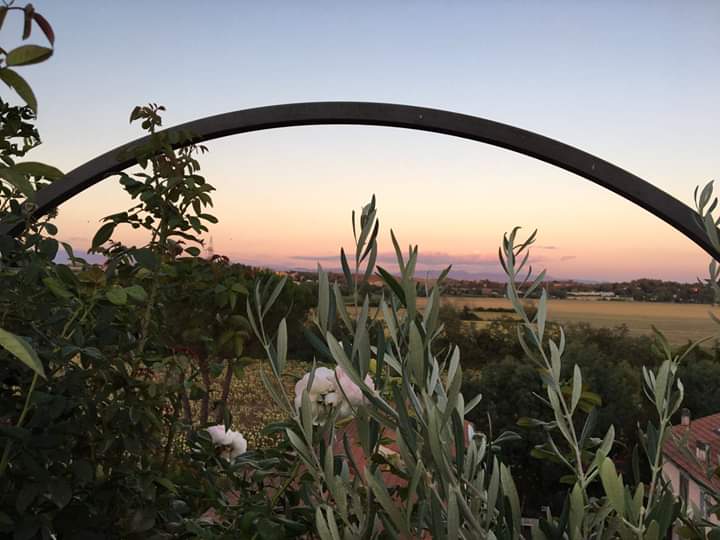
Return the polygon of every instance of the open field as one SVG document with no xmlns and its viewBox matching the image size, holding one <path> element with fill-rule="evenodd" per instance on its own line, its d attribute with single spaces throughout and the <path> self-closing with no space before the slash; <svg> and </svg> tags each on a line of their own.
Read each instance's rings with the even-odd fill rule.
<svg viewBox="0 0 720 540">
<path fill-rule="evenodd" d="M 597 327 L 610 327 L 626 324 L 632 334 L 637 335 L 650 333 L 652 324 L 662 331 L 672 343 L 678 344 L 720 333 L 720 328 L 710 319 L 708 312 L 713 308 L 706 304 L 684 304 L 641 302 L 625 302 L 582 300 L 550 300 L 548 304 L 548 319 L 562 323 L 585 322 Z M 501 310 L 511 308 L 510 301 L 500 298 L 460 297 L 445 297 L 443 301 L 454 305 L 458 310 L 467 305 L 471 309 L 480 308 Z M 514 315 L 503 311 L 477 311 L 476 315 L 483 320 L 487 320 Z M 424 298 L 418 298 L 419 304 L 424 305 Z"/>
</svg>

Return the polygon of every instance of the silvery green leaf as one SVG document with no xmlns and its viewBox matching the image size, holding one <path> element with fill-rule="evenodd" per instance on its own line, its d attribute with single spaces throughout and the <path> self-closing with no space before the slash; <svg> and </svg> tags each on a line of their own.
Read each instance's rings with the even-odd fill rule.
<svg viewBox="0 0 720 540">
<path fill-rule="evenodd" d="M 494 510 L 497 504 L 500 485 L 500 469 L 497 457 L 493 457 L 492 473 L 491 474 L 487 494 L 487 504 L 488 510 L 486 514 L 485 521 L 486 528 L 489 528 L 494 514 Z"/>
<path fill-rule="evenodd" d="M 431 372 L 428 384 L 427 391 L 434 394 L 436 386 L 440 380 L 440 369 L 436 359 L 433 356 L 432 361 Z M 442 391 L 442 386 L 440 386 L 440 391 Z"/>
<path fill-rule="evenodd" d="M 388 305 L 383 297 L 381 300 L 380 305 L 383 315 L 384 321 L 387 327 L 395 346 L 399 348 L 398 335 L 397 327 L 395 323 L 395 319 Z"/>
<path fill-rule="evenodd" d="M 583 520 L 585 513 L 584 497 L 582 488 L 579 483 L 575 483 L 570 495 L 569 529 L 570 533 L 570 540 L 580 540 L 583 538 L 582 534 Z"/>
<path fill-rule="evenodd" d="M 332 536 L 333 540 L 341 540 L 341 538 L 335 518 L 334 513 L 332 507 L 327 507 L 326 509 L 328 525 L 330 529 Z"/>
<path fill-rule="evenodd" d="M 363 275 L 363 282 L 367 282 L 367 281 L 372 273 L 374 271 L 377 259 L 377 253 L 378 251 L 377 246 L 377 242 L 373 242 L 372 248 L 370 252 L 370 257 L 369 257 L 365 271 Z"/>
<path fill-rule="evenodd" d="M 287 327 L 286 319 L 284 317 L 279 324 L 277 338 L 276 353 L 277 373 L 281 374 L 284 370 L 287 358 L 287 348 L 288 344 Z"/>
<path fill-rule="evenodd" d="M 266 303 L 263 309 L 262 314 L 263 318 L 267 314 L 274 304 L 281 292 L 285 285 L 287 281 L 287 276 L 283 276 L 274 289 L 272 293 Z"/>
<path fill-rule="evenodd" d="M 547 312 L 547 294 L 546 290 L 543 290 L 537 307 L 537 318 L 538 340 L 540 345 L 542 345 L 545 328 Z"/>
<path fill-rule="evenodd" d="M 642 507 L 645 500 L 645 485 L 643 482 L 639 482 L 636 487 L 635 493 L 632 499 L 632 503 L 630 507 L 632 514 L 631 522 L 636 522 L 639 518 Z"/>
<path fill-rule="evenodd" d="M 336 480 L 334 470 L 334 462 L 333 445 L 330 444 L 325 447 L 325 452 L 323 468 L 324 475 L 327 486 L 333 496 L 336 496 Z"/>
<path fill-rule="evenodd" d="M 402 415 L 400 420 L 401 424 L 397 438 L 397 445 L 400 456 L 408 471 L 414 474 L 416 467 L 416 459 L 406 441 L 404 434 L 407 434 L 411 428 L 407 423 L 405 418 Z M 403 422 L 405 422 L 405 426 L 402 426 Z"/>
<path fill-rule="evenodd" d="M 523 270 L 529 259 L 530 251 L 525 252 L 521 261 L 516 267 L 515 272 L 520 275 Z M 526 276 L 522 283 L 524 285 L 529 277 L 532 270 L 531 267 L 528 271 Z"/>
<path fill-rule="evenodd" d="M 366 248 L 360 259 L 360 262 L 364 261 L 367 256 L 374 251 L 377 252 L 377 246 L 376 239 L 378 234 L 379 228 L 379 220 L 376 220 L 374 228 L 372 233 L 368 239 Z"/>
<path fill-rule="evenodd" d="M 437 323 L 439 307 L 438 289 L 434 287 L 429 296 L 423 315 L 423 326 L 425 327 L 426 333 L 431 334 Z"/>
<path fill-rule="evenodd" d="M 397 412 L 391 407 L 377 394 L 366 385 L 364 381 L 359 375 L 345 353 L 342 347 L 337 340 L 332 334 L 327 333 L 326 337 L 329 349 L 333 357 L 338 364 L 346 373 L 351 380 L 360 388 L 367 399 L 384 413 L 397 420 Z M 371 414 L 374 412 L 371 406 L 367 412 Z"/>
<path fill-rule="evenodd" d="M 327 333 L 329 321 L 329 301 L 330 303 L 329 284 L 327 274 L 318 263 L 318 284 L 319 288 L 318 293 L 318 312 L 319 326 L 323 334 Z"/>
<path fill-rule="evenodd" d="M 436 287 L 441 285 L 442 283 L 448 275 L 452 268 L 452 265 L 450 265 L 444 269 L 439 275 L 436 281 Z"/>
<path fill-rule="evenodd" d="M 338 284 L 334 282 L 333 287 L 334 295 L 336 303 L 336 311 L 345 325 L 349 332 L 354 332 L 354 329 L 348 314 L 346 306 Z"/>
<path fill-rule="evenodd" d="M 431 406 L 426 402 L 426 409 L 428 421 L 428 435 L 431 454 L 433 457 L 435 467 L 439 470 L 441 479 L 445 486 L 449 480 L 451 473 L 447 459 L 444 452 L 445 448 L 443 440 L 446 439 L 440 435 L 443 427 L 440 423 L 440 418 L 437 409 Z"/>
<path fill-rule="evenodd" d="M 645 533 L 644 540 L 659 540 L 660 532 L 660 528 L 658 523 L 656 520 L 652 520 L 649 525 Z M 707 538 L 713 538 L 712 532 Z"/>
<path fill-rule="evenodd" d="M 391 353 L 385 352 L 384 358 L 384 362 L 392 368 L 398 375 L 402 375 L 402 368 L 400 364 L 394 357 Z"/>
<path fill-rule="evenodd" d="M 419 483 L 426 471 L 422 461 L 418 461 L 412 474 L 411 480 L 408 487 L 407 502 L 408 506 L 406 516 L 406 528 L 410 529 L 410 519 L 412 515 L 414 506 L 419 497 L 417 495 Z"/>
<path fill-rule="evenodd" d="M 420 386 L 424 386 L 425 380 L 425 370 L 424 347 L 422 338 L 414 322 L 411 322 L 410 325 L 408 353 L 407 358 L 408 365 L 416 383 Z"/>
<path fill-rule="evenodd" d="M 413 387 L 410 382 L 410 377 L 406 370 L 405 370 L 401 376 L 401 382 L 405 395 L 414 409 L 416 416 L 416 420 L 425 428 L 427 428 L 427 423 L 425 422 L 424 411 L 423 407 Z"/>
<path fill-rule="evenodd" d="M 561 375 L 561 359 L 558 347 L 554 342 L 555 341 L 549 340 L 549 346 L 551 354 L 551 363 L 552 375 L 555 382 L 559 383 Z"/>
<path fill-rule="evenodd" d="M 416 285 L 414 278 L 410 277 L 409 279 L 403 281 L 402 285 L 404 293 L 407 312 L 406 316 L 409 321 L 414 322 L 417 311 L 417 296 Z M 406 267 L 406 271 L 410 271 L 415 268 L 413 263 L 413 267 Z"/>
<path fill-rule="evenodd" d="M 462 393 L 458 393 L 458 394 L 455 401 L 456 401 L 455 409 L 461 419 L 464 419 L 465 413 L 464 415 L 465 407 L 464 397 Z"/>
<path fill-rule="evenodd" d="M 462 382 L 462 370 L 459 365 L 459 352 L 457 355 L 453 354 L 453 359 L 457 359 L 457 364 L 453 367 L 452 362 L 448 377 L 449 379 L 449 387 L 447 397 L 448 404 L 442 418 L 442 423 L 446 424 L 453 410 L 457 409 L 456 405 L 461 388 Z"/>
<path fill-rule="evenodd" d="M 341 518 L 347 519 L 348 514 L 347 491 L 346 483 L 349 483 L 349 471 L 347 466 L 347 462 L 343 462 L 343 470 L 340 476 L 340 481 L 336 481 L 335 489 L 336 495 L 334 495 L 336 506 Z"/>
<path fill-rule="evenodd" d="M 524 295 L 526 298 L 530 296 L 531 293 L 535 291 L 535 290 L 545 279 L 546 274 L 546 270 L 544 269 L 536 276 L 531 284 L 525 291 Z"/>
<path fill-rule="evenodd" d="M 260 371 L 260 376 L 263 383 L 266 389 L 270 394 L 273 399 L 277 405 L 285 409 L 289 408 L 288 407 L 288 401 L 286 397 L 277 390 L 264 371 Z"/>
<path fill-rule="evenodd" d="M 470 402 L 465 405 L 464 412 L 464 416 L 465 416 L 471 411 L 481 402 L 482 398 L 482 394 L 477 394 Z"/>
<path fill-rule="evenodd" d="M 321 540 L 341 540 L 339 536 L 335 536 L 331 531 L 328 522 L 323 514 L 322 507 L 318 506 L 316 510 L 316 524 L 317 530 Z M 328 508 L 328 515 L 333 511 Z"/>
<path fill-rule="evenodd" d="M 702 213 L 705 207 L 709 201 L 712 194 L 713 188 L 713 181 L 709 181 L 704 187 L 701 193 L 699 200 L 697 200 L 698 212 Z"/>
<path fill-rule="evenodd" d="M 571 429 L 564 415 L 563 409 L 560 402 L 563 398 L 561 392 L 548 386 L 547 391 L 550 404 L 553 411 L 556 423 L 564 438 L 572 445 L 573 443 L 573 439 L 571 435 Z"/>
<path fill-rule="evenodd" d="M 259 314 L 259 319 L 263 319 L 262 312 L 262 296 L 260 288 L 260 281 L 256 281 L 255 286 L 254 292 L 255 302 L 258 316 Z M 269 283 L 269 279 L 266 283 Z"/>
<path fill-rule="evenodd" d="M 358 240 L 356 250 L 356 265 L 359 265 L 362 259 L 361 254 L 366 241 L 371 233 L 376 214 L 373 210 L 367 217 L 367 219 L 362 227 L 359 239 Z"/>
<path fill-rule="evenodd" d="M 369 297 L 365 295 L 362 307 L 357 316 L 355 327 L 355 333 L 352 352 L 350 358 L 354 358 L 357 352 L 361 335 L 364 331 L 367 335 L 367 323 L 369 308 Z M 369 340 L 366 341 L 369 347 Z"/>
<path fill-rule="evenodd" d="M 712 214 L 707 214 L 704 219 L 704 224 L 705 228 L 708 238 L 717 250 L 720 246 L 720 241 L 718 237 L 718 231 L 714 220 Z"/>
<path fill-rule="evenodd" d="M 313 441 L 313 432 L 314 418 L 311 401 L 310 401 L 308 389 L 304 388 L 301 395 L 301 403 L 300 414 L 302 427 L 306 441 Z"/>
<path fill-rule="evenodd" d="M 516 332 L 518 340 L 524 352 L 529 359 L 535 363 L 539 365 L 540 363 L 537 358 L 534 352 L 530 348 L 527 343 L 523 334 L 523 333 L 527 331 L 526 326 L 519 324 L 516 327 Z"/>
<path fill-rule="evenodd" d="M 481 537 L 482 534 L 486 532 L 477 520 L 477 511 L 472 511 L 464 497 L 458 497 L 457 500 L 465 520 L 470 526 L 472 533 L 471 538 Z M 493 540 L 492 531 L 487 531 L 487 536 L 488 540 Z M 514 536 L 515 538 L 519 538 L 519 536 Z"/>
<path fill-rule="evenodd" d="M 670 374 L 671 360 L 666 360 L 661 365 L 659 369 L 653 390 L 655 399 L 655 403 L 658 411 L 661 411 L 665 405 L 667 391 Z"/>
<path fill-rule="evenodd" d="M 512 536 L 516 540 L 519 536 L 521 529 L 521 519 L 519 497 L 513 480 L 509 468 L 503 464 L 500 464 L 500 477 L 503 493 L 508 500 L 510 505 L 512 522 L 513 527 Z"/>
<path fill-rule="evenodd" d="M 585 441 L 592 441 L 591 434 L 594 432 L 597 420 L 598 412 L 597 408 L 593 407 L 590 411 L 586 418 L 581 434 L 580 438 L 579 443 L 580 448 L 585 448 Z M 598 444 L 600 444 L 601 440 L 598 440 Z"/>
<path fill-rule="evenodd" d="M 291 444 L 295 449 L 303 460 L 311 473 L 315 476 L 316 466 L 312 451 L 300 437 L 295 432 L 288 428 L 286 429 L 286 433 Z"/>
<path fill-rule="evenodd" d="M 625 516 L 625 495 L 622 477 L 617 474 L 615 466 L 612 460 L 606 457 L 600 465 L 600 476 L 603 487 L 610 503 L 615 511 L 621 516 Z"/>
<path fill-rule="evenodd" d="M 554 452 L 554 457 L 558 459 L 563 463 L 570 469 L 575 470 L 575 467 L 568 461 L 563 452 L 559 449 L 552 436 L 548 434 L 547 441 L 548 444 L 552 450 L 552 452 L 547 451 L 551 456 Z"/>
<path fill-rule="evenodd" d="M 447 521 L 448 525 L 447 536 L 447 540 L 458 540 L 459 536 L 460 523 L 460 519 L 457 501 L 457 496 L 455 491 L 451 490 L 449 494 L 447 513 Z"/>
<path fill-rule="evenodd" d="M 404 275 L 405 271 L 405 265 L 401 249 L 392 229 L 391 228 L 390 234 L 391 232 L 391 237 L 397 260 L 399 269 L 401 275 Z"/>
<path fill-rule="evenodd" d="M 250 302 L 249 297 L 246 301 L 246 305 L 247 317 L 249 322 L 256 337 L 262 342 L 262 337 L 257 327 Z"/>
<path fill-rule="evenodd" d="M 571 401 L 570 414 L 572 415 L 576 407 L 580 400 L 582 393 L 582 375 L 579 367 L 576 363 L 574 367 L 573 381 Z"/>
<path fill-rule="evenodd" d="M 345 252 L 343 248 L 341 248 L 341 264 L 347 286 L 350 288 L 353 284 L 353 279 L 351 271 L 348 264 L 347 259 Z"/>
<path fill-rule="evenodd" d="M 402 515 L 402 511 L 398 505 L 391 499 L 382 479 L 379 475 L 379 470 L 372 474 L 369 468 L 365 468 L 365 477 L 370 488 L 373 494 L 384 510 L 397 530 L 405 532 L 410 537 L 412 536 L 406 526 L 406 522 Z"/>
<path fill-rule="evenodd" d="M 358 358 L 358 365 L 360 369 L 360 376 L 364 379 L 365 375 L 369 372 L 371 353 L 367 328 L 363 327 L 356 340 L 353 345 L 357 344 Z"/>
</svg>

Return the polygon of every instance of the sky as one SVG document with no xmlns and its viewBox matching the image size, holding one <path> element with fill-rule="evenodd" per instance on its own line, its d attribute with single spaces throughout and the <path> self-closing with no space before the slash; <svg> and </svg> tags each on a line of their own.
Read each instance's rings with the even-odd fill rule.
<svg viewBox="0 0 720 540">
<path fill-rule="evenodd" d="M 36 0 L 33 5 L 55 26 L 56 54 L 48 62 L 22 70 L 39 97 L 39 126 L 44 143 L 32 156 L 68 171 L 103 152 L 141 135 L 139 126 L 127 123 L 132 106 L 153 101 L 166 105 L 168 126 L 223 112 L 279 103 L 334 100 L 395 102 L 451 110 L 511 124 L 563 141 L 627 169 L 690 205 L 694 187 L 717 177 L 720 170 L 717 130 L 720 123 L 720 3 L 716 1 L 462 2 L 304 2 L 64 1 Z M 498 272 L 496 252 L 503 233 L 518 224 L 526 230 L 540 229 L 534 260 L 556 278 L 619 280 L 647 277 L 691 281 L 706 274 L 708 256 L 673 228 L 635 205 L 586 180 L 530 158 L 482 144 L 441 135 L 378 127 L 317 126 L 271 130 L 213 141 L 202 161 L 204 175 L 215 187 L 215 214 L 221 221 L 211 229 L 214 251 L 243 262 L 290 267 L 339 266 L 331 257 L 352 244 L 351 214 L 376 194 L 381 222 L 380 253 L 390 253 L 389 231 L 392 227 L 402 244 L 420 244 L 420 270 L 433 270 L 449 262 L 466 272 Z M 60 236 L 80 249 L 87 248 L 101 217 L 128 207 L 129 199 L 111 177 L 60 207 Z M 3 43 L 14 41 L 17 27 L 9 16 L 2 31 Z M 129 232 L 119 232 L 125 241 L 141 241 Z"/>
</svg>

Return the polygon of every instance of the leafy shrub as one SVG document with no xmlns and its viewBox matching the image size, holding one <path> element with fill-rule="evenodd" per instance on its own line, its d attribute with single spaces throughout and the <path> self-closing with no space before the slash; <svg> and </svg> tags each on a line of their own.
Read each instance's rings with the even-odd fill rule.
<svg viewBox="0 0 720 540">
<path fill-rule="evenodd" d="M 118 176 L 134 202 L 130 209 L 107 217 L 93 239 L 93 249 L 106 257 L 104 265 L 90 265 L 62 243 L 72 265 L 57 264 L 55 211 L 38 218 L 34 195 L 63 174 L 55 168 L 24 158 L 41 141 L 33 124 L 38 100 L 14 68 L 50 58 L 52 48 L 24 44 L 11 52 L 0 51 L 0 77 L 27 105 L 15 107 L 0 99 L 0 224 L 13 226 L 13 235 L 0 237 L 0 533 L 17 538 L 277 538 L 319 536 L 322 540 L 348 538 L 519 538 L 524 534 L 521 519 L 527 497 L 518 490 L 510 470 L 517 434 L 476 431 L 467 419 L 481 402 L 476 379 L 464 382 L 460 348 L 452 340 L 496 354 L 500 359 L 473 358 L 486 369 L 485 381 L 522 378 L 537 396 L 513 389 L 506 392 L 533 417 L 512 419 L 535 431 L 533 455 L 547 460 L 569 487 L 532 532 L 533 538 L 662 538 L 677 524 L 687 538 L 718 537 L 711 523 L 692 517 L 662 477 L 662 446 L 670 437 L 669 423 L 683 401 L 684 389 L 678 378 L 682 360 L 698 353 L 690 346 L 675 354 L 659 332 L 656 340 L 661 360 L 639 353 L 616 363 L 612 376 L 593 369 L 590 356 L 611 360 L 615 333 L 595 334 L 591 348 L 568 341 L 575 335 L 547 322 L 547 293 L 541 289 L 543 274 L 520 283 L 534 237 L 518 243 L 516 229 L 504 238 L 500 257 L 509 279 L 507 293 L 520 320 L 511 339 L 506 323 L 491 324 L 489 336 L 464 336 L 440 308 L 445 272 L 437 281 L 422 312 L 417 307 L 416 245 L 404 255 L 392 231 L 400 277 L 375 265 L 380 221 L 374 197 L 353 219 L 354 253 L 340 252 L 345 286 L 336 283 L 319 267 L 316 306 L 306 329 L 310 291 L 264 272 L 199 257 L 211 215 L 213 187 L 199 174 L 202 146 L 193 145 L 193 134 L 161 129 L 163 106 L 136 107 L 129 118 L 149 133 L 144 145 L 130 150 L 141 171 Z M 271 362 L 259 376 L 283 416 L 262 431 L 274 444 L 247 448 L 245 438 L 233 431 L 232 409 L 227 405 L 234 378 L 243 374 L 246 350 L 262 350 Z M 627 482 L 621 473 L 612 408 L 600 409 L 597 393 L 616 378 L 629 384 L 627 397 L 641 387 L 649 403 Z M 287 376 L 290 350 L 303 351 L 301 333 L 319 360 L 291 391 Z M 0 22 L 9 10 L 23 10 L 25 40 L 36 24 L 52 46 L 55 36 L 48 22 L 31 7 L 0 6 Z M 699 215 L 719 250 L 711 183 L 696 197 Z M 126 246 L 113 235 L 122 226 L 146 231 L 144 244 Z M 377 270 L 385 290 L 372 310 L 367 279 Z M 509 417 L 517 415 L 491 392 L 486 410 Z M 720 268 L 710 265 L 710 285 L 720 294 Z M 535 478 L 519 476 L 522 491 L 533 489 Z M 615 405 L 621 408 L 640 407 L 633 399 Z M 530 310 L 525 301 L 539 296 L 538 308 Z M 643 364 L 641 375 L 627 376 Z"/>
</svg>

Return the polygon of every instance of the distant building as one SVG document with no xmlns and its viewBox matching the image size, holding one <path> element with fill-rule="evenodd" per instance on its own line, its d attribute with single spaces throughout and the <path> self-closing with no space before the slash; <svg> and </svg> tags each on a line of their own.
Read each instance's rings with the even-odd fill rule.
<svg viewBox="0 0 720 540">
<path fill-rule="evenodd" d="M 716 504 L 711 494 L 720 492 L 720 480 L 716 477 L 709 479 L 706 470 L 717 467 L 720 463 L 720 413 L 692 420 L 688 409 L 683 409 L 681 423 L 672 427 L 672 434 L 687 441 L 687 451 L 682 448 L 670 438 L 665 443 L 663 447 L 664 462 L 663 475 L 671 484 L 674 492 L 686 501 L 691 512 L 699 512 L 701 516 L 709 519 L 713 522 L 718 522 L 714 516 L 710 516 L 708 510 Z"/>
<path fill-rule="evenodd" d="M 608 299 L 612 299 L 616 298 L 616 294 L 614 292 L 606 291 L 582 291 L 578 292 L 574 291 L 567 291 L 567 298 L 572 299 L 604 300 Z"/>
</svg>

